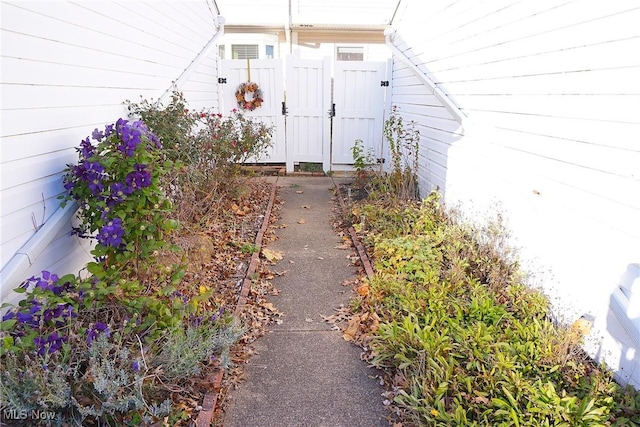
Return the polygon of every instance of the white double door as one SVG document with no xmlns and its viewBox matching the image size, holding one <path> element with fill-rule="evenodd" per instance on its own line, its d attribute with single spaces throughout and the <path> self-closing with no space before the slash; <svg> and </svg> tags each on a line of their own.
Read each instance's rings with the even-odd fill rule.
<svg viewBox="0 0 640 427">
<path fill-rule="evenodd" d="M 273 127 L 272 145 L 266 156 L 256 161 L 264 163 L 285 163 L 288 171 L 292 171 L 295 163 L 300 162 L 322 163 L 325 171 L 331 170 L 334 165 L 353 165 L 351 149 L 356 139 L 364 140 L 365 148 L 371 147 L 377 154 L 382 150 L 382 130 L 385 107 L 385 88 L 380 82 L 387 80 L 387 64 L 379 62 L 339 61 L 334 63 L 334 78 L 332 83 L 330 60 L 309 60 L 287 57 L 285 61 L 277 59 L 255 60 L 223 60 L 220 75 L 222 83 L 220 112 L 226 113 L 237 107 L 235 92 L 240 84 L 250 80 L 256 82 L 262 90 L 264 101 L 260 107 L 244 114 L 256 118 Z M 331 119 L 333 112 L 333 138 Z"/>
</svg>

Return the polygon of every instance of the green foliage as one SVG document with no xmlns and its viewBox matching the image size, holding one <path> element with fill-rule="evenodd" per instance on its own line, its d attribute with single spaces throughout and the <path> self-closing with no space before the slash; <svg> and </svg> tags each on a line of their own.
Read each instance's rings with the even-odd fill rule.
<svg viewBox="0 0 640 427">
<path fill-rule="evenodd" d="M 190 112 L 186 100 L 181 92 L 173 90 L 169 104 L 165 107 L 158 101 L 141 98 L 139 103 L 134 103 L 128 100 L 125 103 L 131 116 L 140 118 L 159 138 L 163 145 L 165 158 L 190 164 L 198 155 L 197 151 L 198 147 L 192 143 L 194 130 L 199 119 L 199 114 L 195 112 Z"/>
<path fill-rule="evenodd" d="M 356 212 L 368 234 L 366 241 L 374 254 L 376 274 L 369 282 L 370 290 L 361 303 L 361 310 L 374 310 L 382 321 L 370 343 L 372 365 L 388 370 L 396 389 L 394 402 L 405 411 L 415 425 L 453 426 L 571 426 L 640 425 L 640 414 L 637 410 L 640 395 L 630 389 L 624 390 L 613 382 L 609 374 L 593 365 L 579 350 L 579 337 L 574 332 L 550 323 L 546 297 L 522 284 L 515 255 L 508 245 L 504 231 L 499 222 L 485 227 L 472 227 L 457 220 L 442 208 L 437 195 L 433 195 L 418 206 L 389 206 L 385 204 L 358 206 Z"/>
<path fill-rule="evenodd" d="M 259 251 L 260 250 L 259 246 L 256 245 L 251 243 L 245 243 L 240 247 L 241 252 L 245 253 L 252 254 Z"/>
<path fill-rule="evenodd" d="M 97 244 L 92 254 L 97 258 L 105 258 L 110 266 L 120 269 L 130 268 L 130 264 L 149 257 L 164 246 L 164 232 L 171 228 L 167 214 L 170 210 L 169 202 L 160 186 L 161 177 L 171 168 L 171 162 L 161 162 L 161 148 L 158 138 L 141 122 L 130 122 L 120 118 L 115 124 L 107 125 L 104 132 L 95 129 L 93 133 L 94 145 L 87 136 L 78 150 L 78 163 L 67 167 L 63 180 L 68 193 L 64 198 L 63 204 L 70 200 L 77 200 L 81 207 L 79 214 L 82 224 L 77 232 L 83 236 L 95 236 Z"/>
<path fill-rule="evenodd" d="M 373 166 L 376 162 L 375 153 L 371 146 L 365 153 L 364 142 L 360 139 L 356 139 L 352 148 L 351 149 L 354 162 L 353 166 L 356 170 L 357 178 L 362 184 L 364 181 L 373 170 L 372 164 Z"/>
<path fill-rule="evenodd" d="M 205 323 L 186 327 L 181 325 L 169 331 L 164 344 L 158 355 L 153 362 L 162 372 L 162 376 L 172 382 L 198 374 L 204 362 L 208 362 L 211 357 L 219 357 L 221 365 L 226 368 L 230 365 L 230 361 L 228 352 L 231 345 L 243 335 L 244 331 L 233 320 L 229 319 L 222 328 L 220 324 Z"/>
<path fill-rule="evenodd" d="M 216 214 L 222 205 L 221 200 L 228 194 L 232 194 L 243 185 L 244 178 L 239 174 L 239 164 L 263 157 L 271 143 L 273 128 L 234 109 L 227 116 L 204 109 L 199 111 L 190 110 L 182 93 L 174 91 L 169 104 L 165 107 L 159 102 L 142 100 L 138 103 L 126 102 L 132 117 L 140 117 L 160 139 L 165 147 L 164 156 L 177 165 L 162 183 L 178 213 L 180 220 L 189 225 L 205 223 L 206 219 Z"/>
<path fill-rule="evenodd" d="M 378 175 L 372 175 L 372 165 L 376 163 L 375 153 L 370 148 L 366 153 L 362 139 L 357 139 L 351 149 L 356 173 L 356 186 L 365 188 L 373 199 L 383 199 L 394 204 L 402 204 L 408 201 L 414 201 L 419 197 L 417 174 L 419 163 L 419 148 L 420 136 L 414 122 L 405 123 L 396 106 L 393 106 L 389 115 L 384 124 L 383 134 L 391 157 L 389 173 Z"/>
</svg>

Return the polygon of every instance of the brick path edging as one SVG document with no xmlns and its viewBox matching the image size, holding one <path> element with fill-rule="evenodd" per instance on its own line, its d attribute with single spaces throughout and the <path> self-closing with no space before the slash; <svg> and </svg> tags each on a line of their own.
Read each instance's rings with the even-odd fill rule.
<svg viewBox="0 0 640 427">
<path fill-rule="evenodd" d="M 365 249 L 357 235 L 354 228 L 351 225 L 348 229 L 352 242 L 357 251 L 363 265 L 367 277 L 372 278 L 375 274 Z M 333 183 L 336 195 L 340 205 L 341 211 L 345 214 L 347 213 L 346 206 L 339 188 L 332 177 L 332 183 Z"/>
<path fill-rule="evenodd" d="M 243 309 L 248 297 L 251 286 L 251 278 L 256 272 L 258 265 L 260 252 L 264 235 L 268 227 L 277 187 L 276 183 L 273 183 L 269 201 L 266 209 L 261 227 L 256 235 L 255 246 L 259 249 L 252 254 L 241 288 L 234 312 L 234 316 L 239 316 Z M 219 369 L 209 376 L 209 380 L 213 383 L 213 389 L 205 394 L 202 404 L 202 408 L 195 422 L 196 427 L 209 427 L 215 410 L 219 394 L 224 373 L 224 370 Z"/>
</svg>

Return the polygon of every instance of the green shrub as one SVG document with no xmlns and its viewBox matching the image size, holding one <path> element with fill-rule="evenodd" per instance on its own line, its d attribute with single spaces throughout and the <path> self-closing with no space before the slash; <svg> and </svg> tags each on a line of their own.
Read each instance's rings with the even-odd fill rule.
<svg viewBox="0 0 640 427">
<path fill-rule="evenodd" d="M 174 90 L 170 102 L 166 107 L 159 103 L 143 99 L 138 103 L 126 102 L 131 116 L 141 118 L 160 139 L 165 147 L 164 154 L 165 158 L 174 162 L 175 166 L 165 179 L 162 184 L 175 207 L 181 221 L 188 227 L 206 223 L 208 219 L 219 213 L 227 196 L 238 194 L 246 179 L 239 174 L 239 164 L 264 157 L 271 143 L 273 128 L 234 109 L 227 116 L 204 109 L 199 111 L 190 110 L 182 93 Z"/>
</svg>

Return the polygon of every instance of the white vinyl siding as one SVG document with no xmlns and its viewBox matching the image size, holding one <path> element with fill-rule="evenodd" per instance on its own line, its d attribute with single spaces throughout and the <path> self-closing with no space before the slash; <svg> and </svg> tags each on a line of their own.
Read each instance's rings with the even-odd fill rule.
<svg viewBox="0 0 640 427">
<path fill-rule="evenodd" d="M 93 129 L 127 116 L 124 100 L 140 101 L 140 97 L 157 99 L 167 92 L 216 33 L 214 7 L 206 0 L 183 2 L 141 2 L 1 1 L 0 6 L 1 68 L 1 173 L 0 204 L 1 268 L 5 266 L 22 246 L 35 234 L 35 228 L 50 217 L 59 206 L 58 194 L 62 191 L 61 170 L 78 159 L 74 149 Z M 198 62 L 180 88 L 194 107 L 217 107 L 217 60 L 214 52 Z M 60 274 L 77 271 L 88 258 L 78 255 L 79 245 L 66 228 L 33 265 L 33 275 L 45 268 L 57 267 Z M 0 293 L 2 300 L 17 283 L 3 283 Z"/>
<path fill-rule="evenodd" d="M 627 327 L 640 320 L 631 313 L 640 306 L 640 300 L 631 305 L 626 315 L 614 309 L 614 295 L 624 283 L 623 276 L 640 264 L 640 67 L 640 5 L 633 0 L 595 1 L 439 0 L 404 2 L 393 25 L 396 33 L 392 43 L 428 76 L 468 118 L 459 123 L 400 60 L 394 61 L 393 102 L 406 118 L 418 121 L 421 134 L 421 167 L 419 174 L 423 195 L 437 187 L 445 193 L 446 201 L 476 218 L 491 210 L 501 210 L 529 269 L 537 274 L 532 281 L 550 295 L 558 317 L 569 323 L 584 313 L 596 316 L 594 331 L 585 345 L 589 352 L 605 360 L 616 371 L 620 381 L 640 387 L 640 350 L 636 331 Z"/>
</svg>

